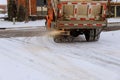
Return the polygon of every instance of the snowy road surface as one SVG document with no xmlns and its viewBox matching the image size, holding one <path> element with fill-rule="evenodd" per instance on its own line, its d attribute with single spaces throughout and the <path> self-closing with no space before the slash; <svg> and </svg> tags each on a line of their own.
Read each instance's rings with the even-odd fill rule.
<svg viewBox="0 0 120 80">
<path fill-rule="evenodd" d="M 76 39 L 76 42 L 72 43 L 65 43 L 59 44 L 54 42 L 50 36 L 33 37 L 25 38 L 14 38 L 0 39 L 0 80 L 120 80 L 120 31 L 116 31 L 112 32 L 103 32 L 99 41 L 97 42 L 85 42 L 83 36 L 78 37 L 81 39 Z"/>
</svg>

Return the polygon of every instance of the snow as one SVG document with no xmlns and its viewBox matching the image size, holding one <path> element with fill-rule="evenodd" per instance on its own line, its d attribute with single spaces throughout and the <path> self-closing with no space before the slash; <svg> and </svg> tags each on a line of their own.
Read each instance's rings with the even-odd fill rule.
<svg viewBox="0 0 120 80">
<path fill-rule="evenodd" d="M 113 23 L 120 22 L 120 18 L 109 18 L 108 21 L 109 23 Z"/>
<path fill-rule="evenodd" d="M 5 17 L 5 15 L 4 14 L 0 14 L 0 17 Z M 1 8 L 0 10 L 2 10 Z M 0 20 L 0 22 L 1 22 L 1 21 Z"/>
<path fill-rule="evenodd" d="M 85 40 L 83 36 L 81 36 L 75 40 L 77 41 L 73 43 L 63 43 L 59 44 L 54 42 L 51 36 L 47 35 L 38 37 L 33 37 L 13 38 L 1 38 L 0 41 L 0 80 L 81 80 L 106 80 L 120 80 L 120 75 L 119 77 L 120 71 L 120 31 L 114 31 L 110 32 L 103 32 L 99 41 L 97 42 L 85 42 Z M 0 20 L 0 27 L 2 28 L 7 27 L 5 28 L 16 27 L 41 27 L 45 26 L 45 20 L 29 21 L 28 23 L 22 22 L 16 22 L 15 25 L 11 22 Z M 118 22 L 120 21 L 119 18 L 111 18 L 107 20 L 109 23 Z M 4 14 L 0 14 L 1 17 L 4 17 Z"/>
<path fill-rule="evenodd" d="M 13 22 L 8 21 L 4 21 L 2 18 L 0 21 L 0 28 L 5 28 L 3 27 L 8 28 L 14 27 L 12 28 L 17 27 L 32 27 L 45 26 L 45 20 L 40 20 L 34 21 L 30 21 L 26 23 L 24 22 L 15 22 L 15 24 L 13 24 Z M 0 17 L 5 17 L 7 15 L 5 14 L 0 14 Z M 7 23 L 7 24 L 6 25 L 6 23 Z"/>
<path fill-rule="evenodd" d="M 62 44 L 54 43 L 51 37 L 46 35 L 46 36 L 39 37 L 19 38 L 12 38 L 0 39 L 0 70 L 0 79 L 3 80 L 53 80 L 89 80 L 116 80 L 120 80 L 120 75 L 119 77 L 120 71 L 120 44 L 120 31 L 116 31 L 112 32 L 102 32 L 100 41 L 96 42 L 84 42 L 84 39 L 77 41 L 74 43 L 64 43 Z M 82 37 L 83 36 L 79 37 L 82 38 Z"/>
<path fill-rule="evenodd" d="M 5 4 L 6 5 L 7 4 L 7 0 L 0 0 L 0 5 L 3 4 L 1 5 Z"/>
<path fill-rule="evenodd" d="M 114 2 L 120 2 L 120 0 L 111 0 Z"/>
<path fill-rule="evenodd" d="M 4 11 L 4 9 L 0 9 L 0 11 Z"/>
<path fill-rule="evenodd" d="M 15 24 L 12 23 L 14 22 L 5 21 L 1 20 L 0 23 L 0 28 L 5 28 L 3 27 L 8 28 L 14 27 L 12 28 L 17 27 L 34 27 L 45 26 L 45 20 L 40 20 L 34 21 L 30 21 L 26 23 L 24 22 L 15 22 Z M 6 23 L 7 23 L 7 24 L 6 25 Z"/>
<path fill-rule="evenodd" d="M 99 41 L 95 42 L 85 42 L 84 36 L 82 36 L 78 37 L 74 43 L 63 43 L 59 44 L 54 42 L 52 37 L 48 35 L 37 37 L 33 37 L 13 38 L 1 38 L 0 41 L 0 80 L 89 80 L 120 80 L 120 44 L 120 31 L 114 31 L 110 32 L 103 32 Z M 12 22 L 10 22 L 1 20 L 0 23 L 0 27 L 18 27 L 41 26 L 41 27 L 45 25 L 45 20 L 31 21 L 27 23 L 21 22 L 17 22 L 14 26 Z M 114 21 L 114 19 L 111 20 Z"/>
</svg>

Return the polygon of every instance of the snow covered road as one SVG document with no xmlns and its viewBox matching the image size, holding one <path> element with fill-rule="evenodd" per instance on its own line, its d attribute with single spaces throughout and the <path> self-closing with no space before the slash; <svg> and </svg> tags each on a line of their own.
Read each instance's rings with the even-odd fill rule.
<svg viewBox="0 0 120 80">
<path fill-rule="evenodd" d="M 103 32 L 99 41 L 97 42 L 85 42 L 83 36 L 79 37 L 81 39 L 76 39 L 76 42 L 72 43 L 65 43 L 59 44 L 54 42 L 51 37 L 46 35 L 46 36 L 37 37 L 31 38 L 33 37 L 25 38 L 14 38 L 0 39 L 0 80 L 120 80 L 120 35 L 120 31 L 115 31 L 113 32 Z"/>
</svg>

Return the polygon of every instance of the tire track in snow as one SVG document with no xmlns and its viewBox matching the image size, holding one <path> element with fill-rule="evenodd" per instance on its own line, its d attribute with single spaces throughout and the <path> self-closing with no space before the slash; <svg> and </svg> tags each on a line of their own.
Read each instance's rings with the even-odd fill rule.
<svg viewBox="0 0 120 80">
<path fill-rule="evenodd" d="M 93 57 L 99 57 L 97 58 L 101 57 L 99 58 L 105 57 L 105 58 L 102 59 L 109 61 L 110 60 L 111 61 L 111 58 L 114 58 L 109 55 L 107 55 L 107 60 L 106 57 L 106 56 L 100 54 L 102 53 L 95 53 L 92 51 L 91 53 L 93 54 L 89 54 L 89 50 L 88 52 L 86 51 L 84 51 L 86 50 L 82 48 L 82 47 L 78 49 L 78 48 L 75 49 L 74 46 L 75 48 L 75 44 L 58 44 L 54 43 L 53 45 L 53 41 L 52 43 L 51 39 L 44 39 L 44 42 L 41 43 L 44 43 L 45 46 L 46 44 L 49 45 L 50 45 L 52 53 L 51 51 L 51 53 L 57 54 L 68 57 L 72 56 L 72 58 L 75 56 L 75 58 L 82 60 L 85 60 L 91 63 L 92 63 L 102 66 L 104 69 L 104 64 L 103 63 L 107 64 L 107 67 L 105 67 L 105 69 L 108 68 L 111 72 L 113 72 L 113 74 L 116 72 L 112 71 L 113 70 L 115 69 L 113 68 L 111 69 L 112 66 L 108 64 L 110 63 L 106 62 L 104 62 L 100 60 L 100 61 Z M 78 52 L 83 52 L 81 53 L 76 53 L 74 54 L 75 51 Z M 119 65 L 116 69 L 117 70 L 119 69 Z M 61 52 L 60 53 L 58 52 L 60 49 Z M 116 61 L 112 61 L 114 63 L 116 63 Z M 88 45 L 87 49 L 89 47 Z M 114 75 L 118 76 L 116 74 Z M 79 45 L 78 43 L 77 45 Z M 90 49 L 92 49 L 91 47 Z M 115 57 L 114 59 L 116 59 Z M 116 71 L 118 72 L 120 71 Z M 112 80 L 114 80 L 113 78 Z M 117 80 L 119 80 L 118 78 Z M 58 46 L 60 47 L 57 47 Z M 77 57 L 76 55 L 77 54 Z M 110 70 L 109 68 L 110 67 Z"/>
<path fill-rule="evenodd" d="M 56 67 L 58 72 L 59 70 L 62 71 L 62 74 L 65 78 L 67 76 L 69 79 L 74 80 L 79 80 L 81 76 L 79 75 L 87 76 L 82 78 L 87 78 L 89 76 L 90 79 L 90 74 L 86 73 L 85 72 L 85 71 L 80 70 L 79 72 L 79 68 L 75 68 L 75 66 L 71 65 L 68 60 L 67 62 L 66 59 L 57 54 L 52 53 L 52 51 L 50 52 L 46 55 L 44 54 L 40 55 L 42 54 L 35 53 L 33 50 L 34 55 L 35 55 L 39 58 L 43 57 L 42 58 L 44 57 L 44 63 L 46 60 L 45 59 L 49 60 L 49 62 L 51 62 L 55 64 L 54 66 L 55 66 L 54 70 Z M 90 80 L 95 80 L 91 77 L 92 79 Z M 71 73 L 72 75 L 73 76 L 70 75 Z M 75 77 L 73 77 L 74 74 Z M 48 55 L 49 55 L 49 57 L 47 56 Z M 85 74 L 87 75 L 82 75 Z M 76 79 L 71 79 L 74 78 Z M 40 40 L 42 40 L 41 38 Z M 69 72 L 69 76 L 68 74 Z"/>
<path fill-rule="evenodd" d="M 76 56 L 72 53 L 75 51 L 79 52 L 80 52 L 82 48 L 78 50 L 78 49 L 79 48 L 75 49 L 73 47 L 76 47 L 74 46 L 73 45 L 73 44 L 69 44 L 71 45 L 66 44 L 57 44 L 52 41 L 51 38 L 46 37 L 46 38 L 41 39 L 42 38 L 38 39 L 38 41 L 39 43 L 39 40 L 41 40 L 43 41 L 40 41 L 40 44 L 48 46 L 51 46 L 49 47 L 51 52 L 51 53 L 56 54 L 60 56 L 62 55 L 63 56 L 69 57 L 68 54 L 73 57 L 75 56 L 76 57 L 74 58 L 79 58 L 81 61 L 81 59 L 84 60 L 88 61 L 88 62 L 96 64 L 102 66 L 100 67 L 104 67 L 104 65 L 102 61 L 99 62 L 99 61 L 93 58 L 92 60 L 91 54 L 84 55 L 83 54 L 85 54 L 84 49 L 83 49 L 81 54 L 83 55 L 81 56 L 83 57 L 77 56 Z M 108 68 L 110 71 L 115 70 L 111 65 L 108 64 L 110 63 L 104 63 L 107 64 L 107 67 L 104 68 Z M 119 69 L 118 67 L 116 70 Z M 74 50 L 73 52 L 72 49 L 73 48 L 73 51 Z M 71 47 L 71 46 L 72 45 L 72 48 Z M 89 53 L 89 51 L 87 52 Z M 92 53 L 93 55 L 93 52 Z"/>
<path fill-rule="evenodd" d="M 107 53 L 107 51 L 103 51 L 103 49 L 105 49 L 105 48 L 100 48 L 100 46 L 103 46 L 99 44 L 97 41 L 98 45 L 96 46 L 94 45 L 93 44 L 96 44 L 96 42 L 91 42 L 91 43 L 89 43 L 88 44 L 85 42 L 85 44 L 82 45 L 81 43 L 76 43 L 75 45 L 74 43 L 71 43 L 70 44 L 68 43 L 68 44 L 64 44 L 64 43 L 63 44 L 59 44 L 58 45 L 56 43 L 54 43 L 53 42 L 51 43 L 51 41 L 44 41 L 45 44 L 48 44 L 54 46 L 54 47 L 52 47 L 53 48 L 53 50 L 56 50 L 56 48 L 55 48 L 56 46 L 59 46 L 59 47 L 62 46 L 62 49 L 60 48 L 61 49 L 61 52 L 63 50 L 65 51 L 65 50 L 68 50 L 67 53 L 69 53 L 69 54 L 74 54 L 74 55 L 83 56 L 83 57 L 87 57 L 87 58 L 89 57 L 90 59 L 94 59 L 95 61 L 99 61 L 105 63 L 105 64 L 114 65 L 114 66 L 120 67 L 120 58 L 109 55 L 112 55 L 106 54 Z M 46 42 L 49 42 L 49 43 L 46 43 Z M 105 47 L 108 47 L 108 46 L 105 46 Z M 89 49 L 86 51 L 86 49 Z M 92 44 L 93 46 L 90 45 Z M 50 42 L 51 44 L 49 44 Z M 99 47 L 96 47 L 99 46 Z M 81 45 L 79 46 L 79 45 Z M 74 49 L 72 50 L 72 49 Z M 104 44 L 105 45 L 105 44 Z M 60 46 L 59 46 L 60 45 Z M 51 47 L 51 46 L 50 46 Z M 59 48 L 58 48 L 59 49 Z M 73 51 L 74 50 L 74 51 Z M 80 52 L 80 53 L 79 53 Z"/>
<path fill-rule="evenodd" d="M 57 78 L 64 80 L 78 80 L 81 78 L 85 80 L 88 80 L 89 77 L 91 80 L 97 79 L 98 80 L 104 80 L 103 74 L 111 77 L 109 77 L 105 79 L 114 80 L 119 80 L 120 78 L 116 76 L 118 75 L 116 74 L 120 74 L 120 69 L 119 65 L 116 66 L 116 63 L 119 64 L 120 63 L 118 57 L 114 57 L 108 54 L 106 54 L 107 50 L 102 51 L 103 48 L 99 48 L 103 45 L 99 44 L 97 44 L 98 48 L 97 46 L 93 44 L 96 44 L 96 42 L 92 43 L 86 43 L 86 42 L 81 44 L 81 43 L 67 43 L 58 44 L 53 42 L 51 38 L 47 37 L 42 37 L 34 39 L 37 41 L 31 40 L 34 38 L 24 39 L 20 39 L 20 42 L 21 40 L 26 43 L 20 46 L 24 47 L 25 49 L 28 54 L 24 57 L 24 55 L 19 53 L 17 55 L 13 55 L 9 54 L 10 57 L 15 58 L 18 62 L 25 63 L 24 65 L 29 65 L 33 67 L 35 69 L 41 71 L 41 68 L 45 69 L 43 70 L 42 71 L 51 76 Z M 93 65 L 97 67 L 93 67 L 87 68 L 88 65 L 84 66 L 81 65 L 84 63 L 86 63 L 87 62 L 93 66 Z M 108 73 L 109 71 L 109 74 L 107 74 L 101 71 L 102 72 L 97 71 L 95 72 L 93 68 L 97 68 L 107 72 Z M 76 66 L 76 64 L 74 65 L 72 60 L 74 59 L 77 60 L 78 64 L 79 63 L 81 62 L 80 66 Z M 11 45 L 15 48 L 18 46 L 12 44 L 16 40 L 11 40 L 10 44 L 9 43 L 5 43 Z M 38 48 L 37 51 L 32 51 L 33 48 Z M 24 61 L 27 60 L 27 62 L 20 61 L 22 59 L 18 58 L 21 57 Z M 35 58 L 30 58 L 28 57 L 30 55 Z M 113 63 L 115 63 L 115 64 L 109 64 L 109 61 Z M 106 44 L 104 44 L 106 48 L 107 48 Z M 26 50 L 26 46 L 29 47 Z M 100 50 L 102 52 L 97 52 Z M 19 43 L 17 45 L 22 43 L 21 42 Z M 31 47 L 28 46 L 34 45 Z M 8 52 L 10 50 L 9 48 Z M 28 44 L 31 43 L 33 44 Z M 41 49 L 42 47 L 42 51 Z M 14 51 L 13 53 L 15 53 Z M 6 55 L 8 55 L 7 53 Z M 4 47 L 5 49 L 5 46 Z M 48 55 L 50 56 L 47 56 Z M 46 63 L 43 63 L 44 62 Z M 47 64 L 49 65 L 46 65 Z M 49 71 L 46 71 L 47 70 Z"/>
<path fill-rule="evenodd" d="M 69 62 L 63 61 L 56 56 L 53 56 L 52 54 L 52 58 L 54 58 L 54 59 L 50 61 L 53 62 L 54 60 L 55 58 L 53 57 L 57 57 L 58 59 L 58 60 L 56 59 L 59 63 L 61 63 L 59 66 L 57 62 L 55 63 L 58 65 L 54 65 L 54 66 L 48 61 L 46 61 L 46 59 L 44 57 L 47 55 L 44 56 L 40 55 L 38 57 L 34 57 L 36 58 L 32 60 L 34 60 L 33 62 L 29 61 L 32 59 L 30 58 L 28 58 L 31 57 L 27 52 L 27 55 L 30 57 L 28 57 L 25 55 L 25 57 L 22 53 L 21 55 L 21 51 L 19 52 L 12 51 L 9 49 L 5 47 L 7 46 L 2 46 L 2 49 L 6 51 L 3 51 L 1 52 L 5 54 L 2 54 L 10 58 L 11 59 L 15 60 L 16 63 L 20 63 L 26 66 L 28 66 L 36 70 L 42 71 L 44 73 L 48 75 L 52 76 L 52 78 L 54 77 L 55 79 L 56 80 L 56 78 L 58 78 L 57 80 L 61 79 L 64 80 L 68 79 L 75 80 L 80 80 L 78 79 L 82 78 L 86 80 L 87 80 L 89 76 L 90 80 L 96 80 L 89 75 L 91 74 L 84 73 L 86 72 L 81 70 L 79 71 L 81 72 L 77 71 L 78 69 L 76 70 L 74 71 L 75 66 L 73 66 L 70 64 L 67 63 Z M 12 48 L 16 48 L 16 47 L 20 48 L 18 47 L 20 46 L 16 46 L 20 44 L 13 45 L 13 41 L 15 40 L 11 41 L 11 39 L 9 43 L 7 40 L 7 43 L 5 42 L 7 44 L 11 45 Z M 7 54 L 7 51 L 9 51 L 13 54 Z M 48 57 L 49 61 L 51 59 L 51 57 Z M 67 64 L 65 65 L 62 67 L 63 64 Z M 44 58 L 43 59 L 41 59 L 42 57 Z M 52 79 L 50 79 L 50 80 L 54 80 Z M 49 52 L 48 55 L 50 54 Z M 78 74 L 77 76 L 75 75 Z M 85 74 L 87 75 L 82 75 Z M 34 56 L 33 54 L 32 56 Z M 22 62 L 21 60 L 22 58 Z M 46 63 L 43 63 L 44 62 Z M 42 64 L 39 64 L 40 63 Z M 47 64 L 49 65 L 46 65 Z M 44 70 L 41 70 L 42 69 Z M 80 76 L 81 75 L 83 76 Z"/>
<path fill-rule="evenodd" d="M 31 56 L 27 53 L 27 55 L 25 55 L 26 53 L 24 53 L 24 56 L 21 52 L 23 52 L 18 50 L 17 52 L 16 52 L 12 50 L 12 52 L 10 49 L 6 48 L 7 47 L 2 45 L 1 49 L 3 50 L 0 52 L 4 54 L 1 54 L 9 58 L 17 63 L 21 64 L 25 66 L 27 66 L 33 69 L 41 72 L 46 73 L 46 75 L 50 75 L 50 73 L 52 73 L 53 70 L 48 69 L 50 70 L 48 72 L 47 69 L 49 67 L 42 65 L 44 64 L 40 64 L 40 62 L 39 64 L 36 62 L 31 62 L 31 57 L 30 59 Z M 9 45 L 7 44 L 11 45 L 12 48 L 15 48 L 19 46 L 13 45 L 13 41 L 7 42 L 9 41 L 5 41 L 5 44 Z M 36 61 L 38 60 L 39 61 L 39 59 L 35 60 L 37 59 L 32 59 Z M 12 53 L 10 55 L 8 52 L 8 51 Z M 54 80 L 52 79 L 53 77 L 49 80 Z M 5 40 L 1 41 L 4 42 L 4 41 Z M 53 75 L 49 76 L 51 77 Z M 17 45 L 19 45 L 18 43 Z"/>
</svg>

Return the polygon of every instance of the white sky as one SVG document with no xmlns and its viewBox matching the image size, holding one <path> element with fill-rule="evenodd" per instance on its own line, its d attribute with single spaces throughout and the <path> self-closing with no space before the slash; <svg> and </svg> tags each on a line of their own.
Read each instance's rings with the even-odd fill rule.
<svg viewBox="0 0 120 80">
<path fill-rule="evenodd" d="M 0 4 L 7 4 L 7 0 L 0 0 Z"/>
</svg>

